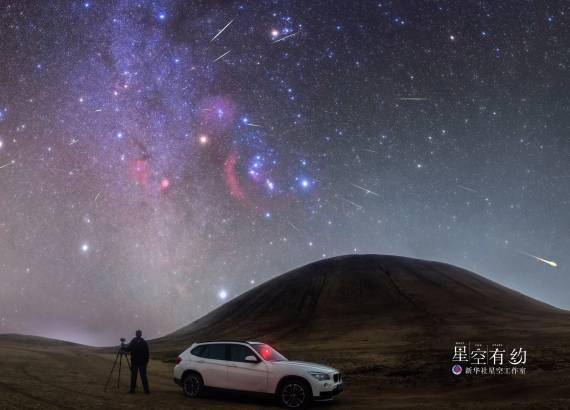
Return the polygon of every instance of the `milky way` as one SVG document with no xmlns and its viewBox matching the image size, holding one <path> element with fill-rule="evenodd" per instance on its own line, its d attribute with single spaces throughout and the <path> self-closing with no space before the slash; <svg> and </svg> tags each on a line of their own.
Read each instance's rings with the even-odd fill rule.
<svg viewBox="0 0 570 410">
<path fill-rule="evenodd" d="M 36 334 L 94 344 L 109 344 L 141 327 L 147 337 L 159 336 L 181 327 L 231 298 L 280 273 L 314 260 L 349 253 L 385 253 L 440 260 L 466 267 L 496 281 L 560 307 L 570 308 L 569 234 L 570 130 L 568 3 L 563 2 L 259 1 L 92 1 L 0 2 L 0 331 Z"/>
</svg>

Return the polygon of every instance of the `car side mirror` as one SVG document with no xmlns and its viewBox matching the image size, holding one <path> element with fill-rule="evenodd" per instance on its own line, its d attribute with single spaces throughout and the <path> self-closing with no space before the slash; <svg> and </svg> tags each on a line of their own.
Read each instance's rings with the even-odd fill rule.
<svg viewBox="0 0 570 410">
<path fill-rule="evenodd" d="M 245 362 L 254 363 L 258 363 L 259 361 L 255 356 L 251 355 L 247 356 L 244 358 Z"/>
</svg>

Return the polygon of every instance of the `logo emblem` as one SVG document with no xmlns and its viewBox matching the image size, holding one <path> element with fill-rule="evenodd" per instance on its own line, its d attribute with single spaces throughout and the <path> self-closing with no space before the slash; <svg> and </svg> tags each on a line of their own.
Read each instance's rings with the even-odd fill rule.
<svg viewBox="0 0 570 410">
<path fill-rule="evenodd" d="M 452 373 L 457 376 L 461 374 L 463 370 L 461 365 L 457 364 L 452 367 Z"/>
</svg>

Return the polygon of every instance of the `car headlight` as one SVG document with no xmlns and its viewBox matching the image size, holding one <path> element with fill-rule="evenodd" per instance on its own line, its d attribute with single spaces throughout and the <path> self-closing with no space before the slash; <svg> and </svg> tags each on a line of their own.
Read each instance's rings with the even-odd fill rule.
<svg viewBox="0 0 570 410">
<path fill-rule="evenodd" d="M 319 372 L 309 372 L 309 374 L 319 381 L 331 380 L 330 379 L 330 375 L 325 373 Z"/>
</svg>

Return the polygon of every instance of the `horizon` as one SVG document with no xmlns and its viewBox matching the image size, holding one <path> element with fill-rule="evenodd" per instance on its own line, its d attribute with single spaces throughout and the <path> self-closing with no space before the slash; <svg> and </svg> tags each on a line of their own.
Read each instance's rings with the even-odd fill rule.
<svg viewBox="0 0 570 410">
<path fill-rule="evenodd" d="M 97 334 L 87 335 L 74 333 L 68 334 L 63 330 L 55 331 L 42 334 L 25 333 L 4 333 L 0 332 L 0 335 L 7 336 L 37 337 L 50 339 L 56 341 L 61 341 L 73 343 L 88 347 L 101 348 L 108 348 L 117 346 L 121 343 L 113 344 L 105 344 L 103 341 L 98 344 L 89 341 L 96 340 L 107 340 L 107 337 L 103 338 Z M 343 254 L 324 259 L 319 259 L 300 266 L 269 279 L 265 282 L 258 283 L 253 289 L 246 289 L 243 293 L 235 295 L 220 305 L 215 307 L 201 316 L 192 320 L 185 324 L 177 328 L 160 335 L 153 336 L 152 338 L 147 338 L 143 330 L 143 336 L 146 340 L 151 341 L 168 335 L 177 331 L 206 316 L 218 308 L 249 291 L 283 275 L 285 275 L 293 271 L 319 262 L 332 260 L 338 258 L 342 258 L 350 256 L 384 256 L 408 259 L 447 264 L 447 262 L 434 260 L 413 258 L 414 257 L 390 254 Z M 490 280 L 495 284 L 506 287 L 508 289 L 513 290 L 542 303 L 545 303 L 555 308 L 569 312 L 569 309 L 549 304 L 542 300 L 530 296 L 484 276 L 458 265 L 449 265 L 465 270 L 483 278 Z M 124 336 L 128 340 L 133 337 L 135 330 L 130 331 L 127 335 L 118 336 L 117 340 Z"/>
</svg>

